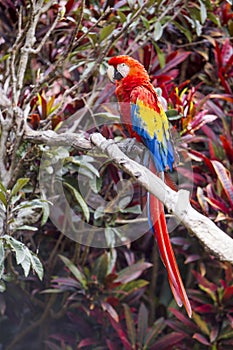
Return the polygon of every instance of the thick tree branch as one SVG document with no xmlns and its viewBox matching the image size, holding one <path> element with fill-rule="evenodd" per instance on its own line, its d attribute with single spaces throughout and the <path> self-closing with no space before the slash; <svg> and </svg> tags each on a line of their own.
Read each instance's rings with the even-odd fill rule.
<svg viewBox="0 0 233 350">
<path fill-rule="evenodd" d="M 84 133 L 83 132 L 77 133 L 73 133 L 69 132 L 58 134 L 55 132 L 51 130 L 43 131 L 36 131 L 31 129 L 30 127 L 26 126 L 25 129 L 24 139 L 29 141 L 35 144 L 47 144 L 55 146 L 62 146 L 60 145 L 74 147 L 75 149 L 82 150 L 90 150 L 91 148 L 91 141 L 86 138 Z"/>
</svg>

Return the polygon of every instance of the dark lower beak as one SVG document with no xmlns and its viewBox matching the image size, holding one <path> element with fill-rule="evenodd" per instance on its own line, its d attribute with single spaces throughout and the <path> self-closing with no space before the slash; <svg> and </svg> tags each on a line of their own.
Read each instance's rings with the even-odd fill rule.
<svg viewBox="0 0 233 350">
<path fill-rule="evenodd" d="M 119 71 L 118 72 L 116 68 L 114 68 L 114 72 L 113 79 L 118 81 L 122 79 L 123 77 Z"/>
</svg>

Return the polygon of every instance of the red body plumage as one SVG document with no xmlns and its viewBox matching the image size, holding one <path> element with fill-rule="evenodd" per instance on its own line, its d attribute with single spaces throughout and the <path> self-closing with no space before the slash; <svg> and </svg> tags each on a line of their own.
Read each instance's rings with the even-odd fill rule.
<svg viewBox="0 0 233 350">
<path fill-rule="evenodd" d="M 174 161 L 174 153 L 170 138 L 169 129 L 167 118 L 165 113 L 154 88 L 150 81 L 148 74 L 142 65 L 137 61 L 128 56 L 116 56 L 109 60 L 110 69 L 108 73 L 110 79 L 116 83 L 116 93 L 119 103 L 120 101 L 121 119 L 122 123 L 127 130 L 130 137 L 134 137 L 139 141 L 144 143 L 151 152 L 152 156 L 152 160 L 150 163 L 150 170 L 154 173 L 162 172 L 167 168 L 171 169 Z M 149 220 L 153 232 L 157 241 L 161 257 L 168 273 L 168 277 L 172 292 L 178 305 L 180 306 L 184 305 L 189 316 L 191 317 L 192 313 L 191 307 L 182 281 L 168 234 L 163 205 L 157 198 L 149 193 Z"/>
</svg>

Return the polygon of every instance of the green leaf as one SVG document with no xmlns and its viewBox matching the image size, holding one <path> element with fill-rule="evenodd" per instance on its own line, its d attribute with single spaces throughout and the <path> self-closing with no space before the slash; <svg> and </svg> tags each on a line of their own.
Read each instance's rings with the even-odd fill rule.
<svg viewBox="0 0 233 350">
<path fill-rule="evenodd" d="M 124 299 L 124 298 L 132 293 L 137 292 L 139 289 L 143 288 L 148 285 L 149 282 L 141 279 L 136 280 L 138 281 L 132 281 L 122 285 L 118 286 L 115 290 L 119 292 L 118 298 L 120 299 Z M 117 280 L 114 280 L 114 284 L 115 282 Z"/>
<path fill-rule="evenodd" d="M 168 119 L 172 121 L 174 120 L 178 120 L 182 118 L 182 115 L 180 114 L 179 113 L 176 109 L 170 109 L 165 112 L 166 114 Z"/>
<path fill-rule="evenodd" d="M 148 20 L 146 20 L 148 19 L 143 16 L 141 16 L 141 17 L 143 24 L 148 31 L 150 28 L 150 24 Z"/>
<path fill-rule="evenodd" d="M 142 304 L 141 302 L 138 315 L 138 333 L 137 331 L 138 337 L 138 344 L 141 349 L 144 344 L 144 339 L 146 335 L 148 326 L 148 311 L 143 302 Z"/>
<path fill-rule="evenodd" d="M 86 36 L 89 38 L 92 45 L 94 47 L 97 42 L 98 37 L 97 34 L 98 33 L 91 32 Z"/>
<path fill-rule="evenodd" d="M 100 206 L 98 207 L 97 208 L 94 213 L 94 219 L 97 220 L 100 218 L 102 218 L 105 214 L 104 210 L 106 209 L 102 206 Z"/>
<path fill-rule="evenodd" d="M 21 265 L 24 271 L 24 275 L 27 277 L 29 274 L 30 268 L 32 267 L 37 275 L 42 281 L 43 275 L 43 267 L 38 257 L 25 246 L 24 243 L 20 242 L 11 236 L 5 234 L 2 238 L 5 240 L 6 244 L 10 246 L 11 250 L 15 252 L 16 257 L 16 261 L 18 265 Z"/>
<path fill-rule="evenodd" d="M 27 249 L 24 259 L 21 263 L 22 269 L 23 267 L 25 277 L 27 277 L 29 274 L 31 266 L 31 261 L 30 257 L 31 255 L 29 249 Z"/>
<path fill-rule="evenodd" d="M 163 28 L 160 22 L 158 21 L 157 21 L 154 26 L 154 29 L 153 38 L 156 42 L 157 41 L 162 37 L 163 32 Z"/>
<path fill-rule="evenodd" d="M 11 250 L 15 251 L 16 259 L 17 264 L 21 264 L 22 262 L 25 258 L 26 252 L 26 248 L 27 248 L 23 243 L 8 235 L 4 235 L 3 237 L 8 245 L 10 246 Z"/>
<path fill-rule="evenodd" d="M 175 21 L 172 21 L 173 24 L 185 35 L 189 42 L 192 42 L 192 35 L 190 31 L 179 23 Z"/>
<path fill-rule="evenodd" d="M 116 25 L 114 24 L 110 24 L 108 25 L 103 27 L 100 32 L 99 34 L 100 42 L 101 42 L 111 34 L 115 28 Z"/>
<path fill-rule="evenodd" d="M 11 198 L 15 195 L 29 182 L 30 178 L 22 178 L 18 179 L 11 192 L 10 197 Z"/>
<path fill-rule="evenodd" d="M 193 312 L 192 317 L 194 321 L 198 326 L 202 332 L 203 333 L 209 336 L 210 335 L 210 331 L 208 327 L 208 325 L 197 313 Z"/>
<path fill-rule="evenodd" d="M 204 24 L 207 18 L 207 12 L 205 4 L 200 0 L 199 0 L 200 6 L 200 11 L 201 23 Z"/>
<path fill-rule="evenodd" d="M 200 36 L 202 32 L 202 26 L 200 22 L 198 21 L 200 20 L 195 20 L 195 26 L 197 35 Z"/>
<path fill-rule="evenodd" d="M 218 337 L 218 341 L 226 339 L 230 339 L 233 338 L 233 330 L 229 330 L 225 331 L 222 332 L 225 332 Z"/>
<path fill-rule="evenodd" d="M 0 190 L 5 193 L 7 192 L 7 190 L 3 184 L 2 183 L 1 181 L 0 183 Z"/>
<path fill-rule="evenodd" d="M 49 217 L 50 211 L 49 203 L 47 201 L 43 201 L 42 208 L 42 212 L 41 225 L 43 226 L 47 221 Z"/>
<path fill-rule="evenodd" d="M 121 23 L 125 23 L 127 19 L 127 18 L 123 12 L 119 11 L 117 11 L 117 15 L 119 16 Z"/>
<path fill-rule="evenodd" d="M 0 238 L 0 280 L 2 276 L 4 271 L 4 267 L 5 253 L 3 241 L 4 240 Z"/>
<path fill-rule="evenodd" d="M 116 237 L 115 239 L 116 231 L 118 229 L 116 229 L 112 227 L 107 227 L 104 232 L 105 234 L 106 241 L 107 247 L 114 247 L 114 246 L 116 242 Z"/>
<path fill-rule="evenodd" d="M 0 191 L 0 200 L 3 204 L 6 208 L 7 206 L 7 199 L 5 193 L 2 191 Z"/>
<path fill-rule="evenodd" d="M 0 283 L 0 293 L 1 293 L 5 292 L 6 288 L 6 286 L 4 282 L 4 281 L 1 280 Z"/>
<path fill-rule="evenodd" d="M 91 163 L 95 160 L 93 159 L 95 158 L 85 155 L 81 156 L 69 157 L 66 159 L 66 162 L 69 162 L 78 166 L 82 168 L 84 168 L 88 170 L 92 173 L 98 177 L 100 177 L 100 175 L 98 169 Z"/>
<path fill-rule="evenodd" d="M 93 178 L 89 180 L 89 184 L 92 191 L 97 194 L 97 192 L 98 194 L 100 190 L 102 185 L 102 178 L 93 177 Z"/>
<path fill-rule="evenodd" d="M 101 283 L 105 282 L 104 281 L 108 271 L 109 257 L 107 252 L 104 252 L 97 260 L 95 263 L 93 271 L 93 274 L 97 277 L 97 281 Z"/>
<path fill-rule="evenodd" d="M 67 258 L 61 255 L 59 255 L 60 258 L 66 266 L 74 276 L 81 284 L 84 289 L 87 287 L 87 281 L 85 276 L 71 261 Z"/>
<path fill-rule="evenodd" d="M 33 269 L 41 281 L 43 279 L 44 271 L 43 266 L 41 262 L 37 256 L 37 255 L 31 252 L 29 252 L 30 254 L 29 256 L 31 263 Z"/>
<path fill-rule="evenodd" d="M 90 216 L 90 212 L 88 207 L 86 203 L 80 193 L 71 185 L 67 182 L 64 182 L 64 185 L 68 188 L 75 198 L 76 200 L 79 204 L 82 210 L 84 215 L 87 222 L 89 222 Z"/>
<path fill-rule="evenodd" d="M 164 54 L 159 47 L 154 41 L 153 44 L 154 42 L 154 46 L 156 50 L 158 56 L 159 64 L 160 62 L 160 66 L 162 69 L 165 65 L 165 56 Z"/>
<path fill-rule="evenodd" d="M 136 205 L 128 208 L 122 209 L 120 209 L 121 214 L 122 213 L 128 213 L 141 214 L 142 210 L 141 212 L 141 205 Z"/>
<path fill-rule="evenodd" d="M 54 294 L 63 293 L 65 292 L 61 289 L 54 289 L 50 288 L 50 289 L 43 290 L 43 291 L 39 293 L 44 294 L 48 294 L 46 293 L 50 294 Z"/>
<path fill-rule="evenodd" d="M 220 26 L 221 25 L 219 17 L 214 14 L 210 12 L 208 14 L 208 18 L 215 24 L 218 26 Z"/>
<path fill-rule="evenodd" d="M 134 322 L 132 314 L 128 305 L 127 304 L 123 304 L 125 316 L 126 323 L 128 336 L 130 340 L 132 347 L 132 349 L 136 349 L 136 331 Z"/>
<path fill-rule="evenodd" d="M 107 274 L 108 274 L 112 273 L 114 268 L 116 264 L 117 257 L 117 253 L 115 249 L 111 249 L 108 253 L 107 251 L 109 261 L 108 266 Z"/>
<path fill-rule="evenodd" d="M 3 55 L 0 59 L 0 63 L 1 63 L 9 58 L 7 57 L 10 57 L 10 54 L 7 54 Z"/>
</svg>

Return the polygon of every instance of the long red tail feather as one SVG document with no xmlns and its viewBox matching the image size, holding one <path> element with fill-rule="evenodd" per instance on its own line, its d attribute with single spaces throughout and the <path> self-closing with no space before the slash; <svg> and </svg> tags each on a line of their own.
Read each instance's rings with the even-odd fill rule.
<svg viewBox="0 0 233 350">
<path fill-rule="evenodd" d="M 159 249 L 162 260 L 167 270 L 169 283 L 173 294 L 178 306 L 184 305 L 185 308 L 189 317 L 193 316 L 191 306 L 184 287 L 174 253 L 170 240 L 167 228 L 163 205 L 156 197 L 149 193 L 149 202 L 150 216 L 150 220 L 153 225 L 153 230 Z"/>
</svg>

